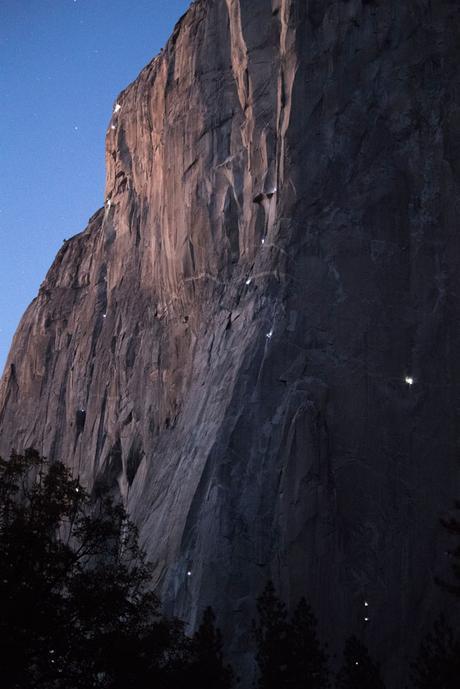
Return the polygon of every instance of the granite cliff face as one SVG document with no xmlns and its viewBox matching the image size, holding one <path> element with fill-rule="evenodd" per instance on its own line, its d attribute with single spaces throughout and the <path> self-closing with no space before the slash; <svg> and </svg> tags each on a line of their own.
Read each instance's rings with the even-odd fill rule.
<svg viewBox="0 0 460 689">
<path fill-rule="evenodd" d="M 198 0 L 180 21 L 166 47 L 118 97 L 106 138 L 106 202 L 82 233 L 65 242 L 15 336 L 0 388 L 1 451 L 33 445 L 49 457 L 63 458 L 92 487 L 103 481 L 120 493 L 141 529 L 167 606 L 193 623 L 204 604 L 214 604 L 238 654 L 248 654 L 248 621 L 254 596 L 270 575 L 290 603 L 306 592 L 328 629 L 362 632 L 395 676 L 440 599 L 431 579 L 447 567 L 437 520 L 459 493 L 459 346 L 460 78 L 460 11 L 456 2 L 353 0 Z"/>
</svg>

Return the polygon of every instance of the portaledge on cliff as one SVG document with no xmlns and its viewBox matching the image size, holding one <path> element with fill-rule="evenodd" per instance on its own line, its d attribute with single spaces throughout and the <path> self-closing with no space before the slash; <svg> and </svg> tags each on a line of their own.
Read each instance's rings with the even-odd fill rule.
<svg viewBox="0 0 460 689">
<path fill-rule="evenodd" d="M 445 543 L 437 520 L 459 494 L 459 420 L 460 14 L 458 3 L 447 0 L 197 0 L 181 20 L 165 48 L 118 98 L 106 137 L 106 202 L 82 233 L 65 242 L 15 336 L 0 387 L 1 453 L 33 445 L 47 456 L 66 461 L 90 487 L 102 481 L 122 497 L 141 530 L 166 607 L 193 624 L 205 604 L 213 604 L 234 651 L 250 674 L 250 628 L 254 597 L 270 576 L 289 605 L 307 593 L 333 644 L 346 632 L 360 632 L 396 679 L 433 613 L 445 600 L 433 584 L 433 575 L 446 573 Z"/>
</svg>

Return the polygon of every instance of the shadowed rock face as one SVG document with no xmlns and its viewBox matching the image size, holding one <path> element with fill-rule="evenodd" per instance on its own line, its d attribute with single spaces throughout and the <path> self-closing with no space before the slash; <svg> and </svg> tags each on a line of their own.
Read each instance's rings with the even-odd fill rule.
<svg viewBox="0 0 460 689">
<path fill-rule="evenodd" d="M 306 592 L 333 640 L 346 632 L 362 632 L 396 679 L 434 608 L 440 604 L 431 576 L 447 569 L 437 519 L 458 492 L 459 330 L 460 36 L 460 13 L 457 2 L 339 0 L 197 0 L 177 26 L 166 48 L 119 97 L 106 136 L 107 204 L 92 217 L 85 231 L 65 242 L 15 336 L 0 388 L 1 450 L 36 445 L 46 456 L 65 459 L 90 487 L 102 481 L 121 494 L 140 529 L 168 608 L 194 622 L 205 604 L 214 605 L 250 678 L 248 619 L 259 587 L 271 576 L 290 605 Z"/>
</svg>

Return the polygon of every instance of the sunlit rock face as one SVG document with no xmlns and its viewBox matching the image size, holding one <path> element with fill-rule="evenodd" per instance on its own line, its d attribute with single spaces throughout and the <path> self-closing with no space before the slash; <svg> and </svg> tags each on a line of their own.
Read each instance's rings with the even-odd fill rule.
<svg viewBox="0 0 460 689">
<path fill-rule="evenodd" d="M 90 487 L 102 482 L 121 495 L 140 528 L 167 608 L 194 624 L 204 605 L 212 604 L 248 679 L 251 673 L 249 621 L 255 595 L 270 576 L 291 606 L 301 594 L 308 594 L 333 644 L 347 632 L 361 633 L 394 679 L 400 680 L 402 667 L 442 599 L 431 579 L 447 569 L 438 519 L 458 493 L 460 243 L 458 236 L 460 165 L 460 13 L 457 2 L 341 0 L 197 0 L 177 26 L 166 47 L 117 98 L 106 139 L 107 178 L 105 207 L 94 215 L 85 231 L 65 242 L 15 336 L 0 388 L 1 451 L 33 445 L 49 457 L 64 459 Z"/>
</svg>

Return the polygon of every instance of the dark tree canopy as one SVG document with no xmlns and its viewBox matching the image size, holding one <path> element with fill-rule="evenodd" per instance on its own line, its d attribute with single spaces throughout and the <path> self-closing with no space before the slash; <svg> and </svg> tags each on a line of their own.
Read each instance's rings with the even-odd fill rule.
<svg viewBox="0 0 460 689">
<path fill-rule="evenodd" d="M 452 515 L 447 518 L 441 519 L 441 523 L 449 534 L 456 539 L 456 541 L 452 549 L 447 552 L 451 559 L 451 566 L 454 577 L 454 581 L 449 582 L 439 579 L 436 580 L 440 586 L 458 598 L 460 598 L 460 519 L 456 516 Z M 455 501 L 455 511 L 460 512 L 460 501 Z"/>
<path fill-rule="evenodd" d="M 257 648 L 256 658 L 259 668 L 259 676 L 258 685 L 259 689 L 325 689 L 329 684 L 328 657 L 317 636 L 317 621 L 312 610 L 305 599 L 301 599 L 289 621 L 285 606 L 277 595 L 272 582 L 270 580 L 257 601 L 258 620 L 254 627 L 254 632 Z"/>
<path fill-rule="evenodd" d="M 151 567 L 139 545 L 137 531 L 122 506 L 107 497 L 92 501 L 81 484 L 61 462 L 49 463 L 31 449 L 20 455 L 13 453 L 9 461 L 0 460 L 0 671 L 0 688 L 7 689 L 177 689 L 196 686 L 228 689 L 231 685 L 231 671 L 223 662 L 220 632 L 215 628 L 212 610 L 207 611 L 203 623 L 192 641 L 184 635 L 182 623 L 176 619 L 167 619 L 160 613 L 160 602 L 151 588 Z M 221 684 L 210 684 L 220 673 Z"/>
<path fill-rule="evenodd" d="M 285 606 L 277 595 L 273 584 L 270 580 L 266 585 L 264 590 L 257 600 L 258 621 L 254 626 L 254 635 L 257 649 L 256 658 L 260 673 L 258 683 L 259 689 L 283 689 L 287 684 L 288 648 L 288 629 L 287 612 Z"/>
<path fill-rule="evenodd" d="M 205 608 L 200 626 L 191 638 L 185 635 L 182 621 L 164 616 L 152 585 L 152 568 L 139 544 L 138 533 L 121 504 L 100 490 L 92 497 L 61 462 L 48 463 L 32 449 L 21 455 L 14 452 L 8 461 L 0 460 L 0 689 L 231 689 L 235 683 L 233 671 L 224 659 L 222 638 L 212 608 Z M 253 626 L 258 674 L 257 689 L 329 689 L 328 651 L 319 639 L 317 619 L 307 601 L 302 598 L 290 617 L 270 580 L 257 600 L 257 619 Z M 460 674 L 460 643 L 444 618 L 440 617 L 422 644 L 418 657 L 412 666 L 412 689 L 458 689 Z M 336 689 L 385 689 L 378 666 L 359 639 L 352 635 L 346 641 L 342 666 L 336 677 Z M 455 597 L 460 597 L 460 539 L 452 553 L 454 581 L 439 583 Z M 454 517 L 442 522 L 454 538 L 460 536 L 460 521 Z"/>
<path fill-rule="evenodd" d="M 192 641 L 192 653 L 193 657 L 192 672 L 193 686 L 200 686 L 204 689 L 230 689 L 234 683 L 233 670 L 224 662 L 222 637 L 219 629 L 215 625 L 216 619 L 212 607 L 207 607 L 204 612 L 201 623 L 194 635 Z"/>
<path fill-rule="evenodd" d="M 432 630 L 421 644 L 419 655 L 412 667 L 412 689 L 457 689 L 460 685 L 460 644 L 446 620 L 442 614 L 435 622 Z"/>
<path fill-rule="evenodd" d="M 444 615 L 440 615 L 435 621 L 431 631 L 422 642 L 418 657 L 412 665 L 412 688 L 417 689 L 430 689 L 434 687 L 438 689 L 454 689 L 460 686 L 460 638 L 458 634 L 458 630 L 454 631 L 446 619 Z M 450 557 L 453 580 L 436 579 L 437 584 L 456 599 L 460 599 L 460 521 L 456 514 L 460 509 L 460 501 L 455 501 L 455 513 L 440 520 L 445 529 L 455 540 L 452 548 L 446 552 Z"/>
<path fill-rule="evenodd" d="M 355 636 L 350 636 L 346 641 L 344 650 L 342 666 L 336 677 L 336 689 L 386 689 L 381 677 L 379 667 L 370 656 L 367 647 Z"/>
<path fill-rule="evenodd" d="M 318 623 L 313 611 L 305 598 L 302 598 L 295 609 L 289 627 L 288 635 L 289 657 L 289 688 L 323 689 L 329 685 L 328 656 L 318 637 L 317 630 Z"/>
</svg>

